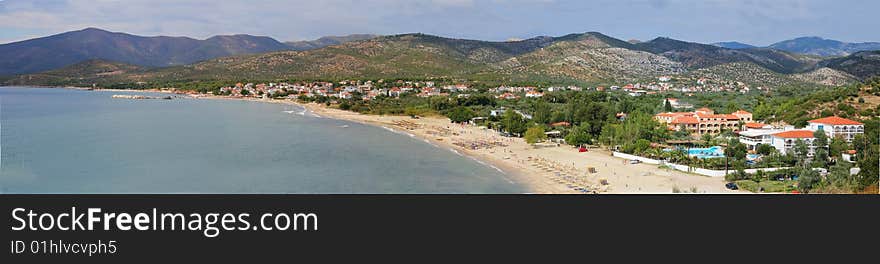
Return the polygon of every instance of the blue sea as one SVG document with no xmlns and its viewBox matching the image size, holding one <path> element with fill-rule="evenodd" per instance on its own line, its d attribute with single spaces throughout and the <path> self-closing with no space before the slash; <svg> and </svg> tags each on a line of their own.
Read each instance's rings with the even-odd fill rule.
<svg viewBox="0 0 880 264">
<path fill-rule="evenodd" d="M 435 147 L 420 140 L 379 127 L 315 116 L 296 106 L 243 101 L 178 98 L 171 100 L 135 100 L 110 98 L 115 94 L 143 94 L 135 93 L 46 88 L 0 87 L 0 193 L 354 193 L 522 193 L 528 191 L 503 173 L 445 149 Z"/>
</svg>

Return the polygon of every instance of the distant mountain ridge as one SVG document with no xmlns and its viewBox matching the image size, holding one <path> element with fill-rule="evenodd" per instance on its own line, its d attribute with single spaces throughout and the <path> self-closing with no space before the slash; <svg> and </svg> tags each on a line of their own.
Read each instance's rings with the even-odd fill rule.
<svg viewBox="0 0 880 264">
<path fill-rule="evenodd" d="M 880 50 L 880 42 L 849 43 L 817 37 L 802 37 L 789 40 L 783 41 L 767 46 L 770 48 L 804 54 L 808 54 L 822 56 L 846 56 L 856 52 L 863 51 Z"/>
<path fill-rule="evenodd" d="M 292 50 L 303 51 L 308 50 L 317 49 L 329 46 L 342 44 L 347 42 L 371 39 L 373 38 L 380 37 L 380 35 L 368 34 L 350 34 L 352 35 L 340 36 L 329 36 L 318 38 L 320 39 L 305 41 L 291 41 L 283 43 L 289 46 Z"/>
<path fill-rule="evenodd" d="M 803 55 L 794 54 L 783 51 L 761 48 L 733 49 L 725 48 L 712 45 L 682 41 L 663 37 L 649 41 L 636 44 L 637 48 L 681 62 L 686 66 L 693 69 L 705 68 L 727 63 L 742 62 L 750 62 L 779 73 L 795 73 L 810 69 L 819 61 Z"/>
<path fill-rule="evenodd" d="M 839 57 L 846 56 L 859 51 L 865 51 L 880 50 L 880 42 L 873 42 L 851 43 L 817 37 L 801 37 L 793 39 L 781 41 L 761 48 L 766 48 L 790 52 L 799 54 L 812 55 L 826 57 Z M 710 45 L 731 49 L 751 49 L 760 47 L 734 41 L 728 42 L 718 42 Z"/>
<path fill-rule="evenodd" d="M 186 37 L 147 37 L 111 32 L 95 28 L 78 30 L 45 37 L 0 45 L 0 75 L 8 75 L 37 72 L 55 69 L 89 60 L 99 59 L 149 67 L 162 67 L 187 64 L 214 58 L 235 55 L 261 53 L 290 49 L 286 45 L 268 37 L 245 35 L 216 36 L 203 40 L 199 40 Z"/>
<path fill-rule="evenodd" d="M 732 42 L 722 42 L 712 43 L 711 45 L 724 48 L 733 49 L 742 49 L 757 48 L 757 47 L 752 45 L 734 41 L 730 41 Z"/>
</svg>

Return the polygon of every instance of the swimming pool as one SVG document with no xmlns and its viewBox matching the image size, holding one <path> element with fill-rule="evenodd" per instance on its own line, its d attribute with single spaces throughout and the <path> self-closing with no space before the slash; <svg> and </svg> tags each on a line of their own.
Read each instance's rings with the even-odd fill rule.
<svg viewBox="0 0 880 264">
<path fill-rule="evenodd" d="M 694 157 L 703 159 L 714 158 L 721 158 L 725 157 L 723 149 L 719 146 L 714 146 L 707 148 L 692 148 L 688 150 L 688 155 Z"/>
</svg>

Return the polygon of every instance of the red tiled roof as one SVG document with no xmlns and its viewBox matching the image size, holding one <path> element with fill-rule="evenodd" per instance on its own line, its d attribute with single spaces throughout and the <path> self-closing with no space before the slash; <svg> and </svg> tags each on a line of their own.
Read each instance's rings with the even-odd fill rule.
<svg viewBox="0 0 880 264">
<path fill-rule="evenodd" d="M 698 124 L 699 122 L 696 118 L 687 116 L 682 116 L 674 119 L 671 123 L 674 124 Z"/>
<path fill-rule="evenodd" d="M 731 114 L 736 114 L 745 115 L 750 114 L 752 113 L 743 110 L 739 110 Z"/>
<path fill-rule="evenodd" d="M 774 134 L 773 135 L 777 137 L 784 138 L 814 138 L 814 133 L 813 131 L 805 130 L 794 130 L 790 131 L 787 131 Z"/>
<path fill-rule="evenodd" d="M 815 119 L 808 122 L 815 123 L 831 125 L 863 125 L 863 123 L 835 116 L 832 116 L 828 117 L 816 119 Z"/>
<path fill-rule="evenodd" d="M 712 114 L 698 114 L 696 115 L 700 118 L 709 119 L 716 119 L 714 118 L 722 119 L 726 119 L 727 117 L 726 115 Z"/>
<path fill-rule="evenodd" d="M 768 125 L 765 124 L 759 123 L 747 123 L 744 125 L 748 128 L 762 128 Z"/>
<path fill-rule="evenodd" d="M 654 115 L 657 116 L 668 117 L 687 116 L 694 116 L 694 113 L 690 112 L 664 112 L 666 113 L 661 113 Z"/>
</svg>

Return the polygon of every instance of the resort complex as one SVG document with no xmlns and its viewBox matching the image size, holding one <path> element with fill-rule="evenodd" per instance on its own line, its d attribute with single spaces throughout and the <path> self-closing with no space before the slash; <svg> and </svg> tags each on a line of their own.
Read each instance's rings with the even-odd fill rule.
<svg viewBox="0 0 880 264">
<path fill-rule="evenodd" d="M 864 134 L 864 124 L 853 120 L 833 116 L 811 120 L 810 119 L 808 127 L 797 129 L 792 126 L 787 126 L 779 128 L 769 125 L 757 123 L 750 123 L 748 127 L 743 131 L 739 133 L 739 141 L 747 146 L 750 151 L 757 150 L 760 145 L 770 145 L 782 154 L 791 153 L 798 140 L 802 141 L 808 146 L 809 150 L 808 156 L 813 156 L 816 147 L 814 143 L 816 132 L 822 132 L 829 138 L 843 140 L 851 144 L 856 135 Z"/>
<path fill-rule="evenodd" d="M 679 131 L 686 131 L 698 136 L 706 134 L 715 135 L 727 130 L 736 131 L 741 131 L 744 123 L 752 122 L 752 114 L 743 110 L 736 111 L 730 114 L 717 114 L 712 110 L 708 108 L 701 108 L 693 112 L 668 112 L 655 115 L 655 119 L 660 122 L 667 125 L 670 130 Z"/>
</svg>

